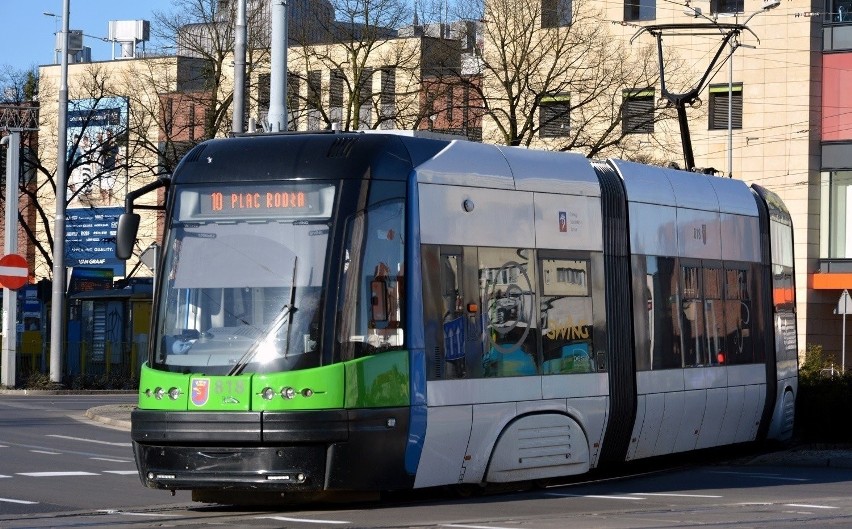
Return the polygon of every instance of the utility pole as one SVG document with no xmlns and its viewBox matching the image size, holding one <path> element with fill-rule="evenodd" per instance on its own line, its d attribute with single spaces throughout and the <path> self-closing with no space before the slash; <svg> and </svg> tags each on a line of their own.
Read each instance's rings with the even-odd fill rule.
<svg viewBox="0 0 852 529">
<path fill-rule="evenodd" d="M 68 45 L 70 0 L 63 0 L 60 82 L 58 100 L 58 127 L 57 134 L 58 142 L 56 180 L 56 215 L 54 227 L 53 272 L 51 319 L 50 336 L 50 380 L 57 383 L 61 382 L 61 361 L 64 341 L 65 297 L 66 272 L 65 265 L 65 217 L 67 174 L 66 158 L 67 154 L 67 117 L 68 95 Z"/>
<path fill-rule="evenodd" d="M 272 0 L 272 19 L 271 43 L 270 58 L 271 63 L 270 82 L 270 106 L 268 114 L 269 132 L 275 132 L 286 131 L 288 127 L 288 121 L 286 101 L 287 93 L 287 50 L 288 46 L 287 23 L 287 0 Z"/>
<path fill-rule="evenodd" d="M 237 133 L 242 133 L 245 116 L 245 102 L 246 50 L 247 33 L 246 26 L 246 0 L 238 0 L 235 27 L 234 72 L 234 84 L 232 132 Z"/>
</svg>

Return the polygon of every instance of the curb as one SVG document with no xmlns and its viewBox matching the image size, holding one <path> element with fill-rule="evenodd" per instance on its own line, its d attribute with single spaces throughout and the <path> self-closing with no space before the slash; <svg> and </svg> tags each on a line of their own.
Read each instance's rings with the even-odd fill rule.
<svg viewBox="0 0 852 529">
<path fill-rule="evenodd" d="M 53 390 L 31 389 L 6 389 L 0 389 L 0 395 L 29 396 L 75 395 L 114 395 L 137 394 L 138 390 L 84 390 L 86 389 L 77 390 L 57 389 Z"/>
<path fill-rule="evenodd" d="M 131 422 L 129 418 L 131 411 L 136 408 L 136 404 L 120 404 L 118 405 L 110 405 L 100 406 L 88 409 L 85 413 L 86 417 L 96 422 L 130 431 L 131 427 Z"/>
</svg>

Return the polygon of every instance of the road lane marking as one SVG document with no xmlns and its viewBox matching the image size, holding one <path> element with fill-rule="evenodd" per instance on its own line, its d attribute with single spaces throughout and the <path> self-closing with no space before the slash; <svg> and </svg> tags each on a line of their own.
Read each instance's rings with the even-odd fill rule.
<svg viewBox="0 0 852 529">
<path fill-rule="evenodd" d="M 127 463 L 132 463 L 133 461 L 134 460 L 126 459 L 119 459 L 100 457 L 90 457 L 91 460 L 106 461 L 106 462 Z"/>
<path fill-rule="evenodd" d="M 62 435 L 56 434 L 48 434 L 47 437 L 50 437 L 77 441 L 93 443 L 108 445 L 113 446 L 127 447 L 131 447 L 133 443 L 117 442 L 111 442 L 93 439 L 82 438 Z"/>
<path fill-rule="evenodd" d="M 566 497 L 591 498 L 598 499 L 605 499 L 628 500 L 642 500 L 647 499 L 637 496 L 626 496 L 604 495 L 584 495 L 578 494 L 556 493 L 544 493 L 549 496 Z"/>
<path fill-rule="evenodd" d="M 7 475 L 0 475 L 0 479 L 5 478 L 10 478 L 13 476 Z"/>
<path fill-rule="evenodd" d="M 676 493 L 630 493 L 634 495 L 649 496 L 673 497 L 696 498 L 723 498 L 723 496 L 719 495 L 690 494 Z"/>
<path fill-rule="evenodd" d="M 256 519 L 270 519 L 278 521 L 285 521 L 302 523 L 325 524 L 350 524 L 351 522 L 346 521 L 326 520 L 306 519 L 294 518 L 275 516 L 261 516 Z"/>
<path fill-rule="evenodd" d="M 804 508 L 823 509 L 836 509 L 839 507 L 833 506 L 818 505 L 806 504 L 785 504 L 785 506 L 790 507 Z"/>
<path fill-rule="evenodd" d="M 58 452 L 43 450 L 30 450 L 31 453 L 35 453 L 51 455 L 62 455 L 60 454 L 62 453 Z"/>
<path fill-rule="evenodd" d="M 31 477 L 57 477 L 80 476 L 96 476 L 100 474 L 90 472 L 78 471 L 68 471 L 66 472 L 38 472 L 16 473 L 16 475 Z"/>
<path fill-rule="evenodd" d="M 144 513 L 124 511 L 109 509 L 96 511 L 106 514 L 111 515 L 140 516 L 155 517 L 179 517 L 180 515 L 169 514 L 155 513 Z"/>
<path fill-rule="evenodd" d="M 0 502 L 3 502 L 20 504 L 31 505 L 39 503 L 34 501 L 19 500 L 7 498 L 0 498 Z"/>
<path fill-rule="evenodd" d="M 512 528 L 503 527 L 497 526 L 485 526 L 475 525 L 453 524 L 441 524 L 440 527 L 447 527 L 465 529 L 514 529 Z"/>
<path fill-rule="evenodd" d="M 124 475 L 134 475 L 138 474 L 138 470 L 106 470 L 102 472 L 109 474 Z"/>
<path fill-rule="evenodd" d="M 710 473 L 721 474 L 733 474 L 738 476 L 745 477 L 764 479 L 784 481 L 804 482 L 812 480 L 806 478 L 798 478 L 786 477 L 778 474 L 758 473 L 752 473 L 729 471 L 710 471 Z"/>
</svg>

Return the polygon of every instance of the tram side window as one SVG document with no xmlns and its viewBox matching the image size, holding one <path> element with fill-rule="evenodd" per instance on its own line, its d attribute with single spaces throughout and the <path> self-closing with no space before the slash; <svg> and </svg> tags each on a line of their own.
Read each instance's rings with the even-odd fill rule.
<svg viewBox="0 0 852 529">
<path fill-rule="evenodd" d="M 537 352 L 538 332 L 537 324 L 538 316 L 535 301 L 535 272 L 532 249 L 521 249 L 479 248 L 479 277 L 481 306 L 483 307 L 484 351 L 482 359 L 483 377 L 493 377 L 534 375 L 540 372 L 540 360 Z"/>
<path fill-rule="evenodd" d="M 373 206 L 367 212 L 360 212 L 348 220 L 342 275 L 338 322 L 338 340 L 341 346 L 342 359 L 346 360 L 381 350 L 398 349 L 403 347 L 403 327 L 402 322 L 404 302 L 403 265 L 404 250 L 402 241 L 404 209 L 402 201 L 390 200 Z"/>
<path fill-rule="evenodd" d="M 706 352 L 705 333 L 705 317 L 703 303 L 702 280 L 702 270 L 700 266 L 681 266 L 681 281 L 680 334 L 684 355 L 684 366 L 698 366 L 703 364 Z"/>
<path fill-rule="evenodd" d="M 795 297 L 793 285 L 793 271 L 792 267 L 775 264 L 773 264 L 773 303 L 776 312 L 794 312 L 795 308 Z"/>
<path fill-rule="evenodd" d="M 595 370 L 591 360 L 593 353 L 593 321 L 592 300 L 590 290 L 590 264 L 588 260 L 550 259 L 540 259 L 541 285 L 541 313 L 542 353 L 543 357 L 542 370 L 543 374 L 574 373 L 587 373 Z"/>
<path fill-rule="evenodd" d="M 444 364 L 446 378 L 463 378 L 467 375 L 466 364 L 466 344 L 469 331 L 463 305 L 462 284 L 462 255 L 441 253 L 440 258 L 440 264 L 442 311 L 443 358 L 437 360 Z"/>
<path fill-rule="evenodd" d="M 745 269 L 731 269 L 725 269 L 726 341 L 726 362 L 730 364 L 745 364 L 754 362 L 752 330 L 754 320 L 751 296 L 749 290 L 749 271 Z"/>
<path fill-rule="evenodd" d="M 638 370 L 655 370 L 681 368 L 683 364 L 680 341 L 676 337 L 680 331 L 678 319 L 673 316 L 677 314 L 677 280 L 675 258 L 648 256 L 634 256 L 633 260 L 634 280 L 633 291 L 636 340 L 636 362 Z"/>
<path fill-rule="evenodd" d="M 704 329 L 705 345 L 704 350 L 705 354 L 700 365 L 711 366 L 724 362 L 725 337 L 725 315 L 723 297 L 723 274 L 720 268 L 704 267 L 703 272 L 703 286 L 704 298 L 703 303 L 705 316 L 704 321 L 705 325 Z"/>
</svg>

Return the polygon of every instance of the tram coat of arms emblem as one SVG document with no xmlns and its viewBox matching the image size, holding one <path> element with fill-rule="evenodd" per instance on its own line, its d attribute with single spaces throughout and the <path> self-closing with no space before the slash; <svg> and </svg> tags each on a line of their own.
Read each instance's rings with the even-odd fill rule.
<svg viewBox="0 0 852 529">
<path fill-rule="evenodd" d="M 209 398 L 210 380 L 206 378 L 202 378 L 198 379 L 192 379 L 191 384 L 191 400 L 194 405 L 199 406 L 206 404 Z"/>
</svg>

